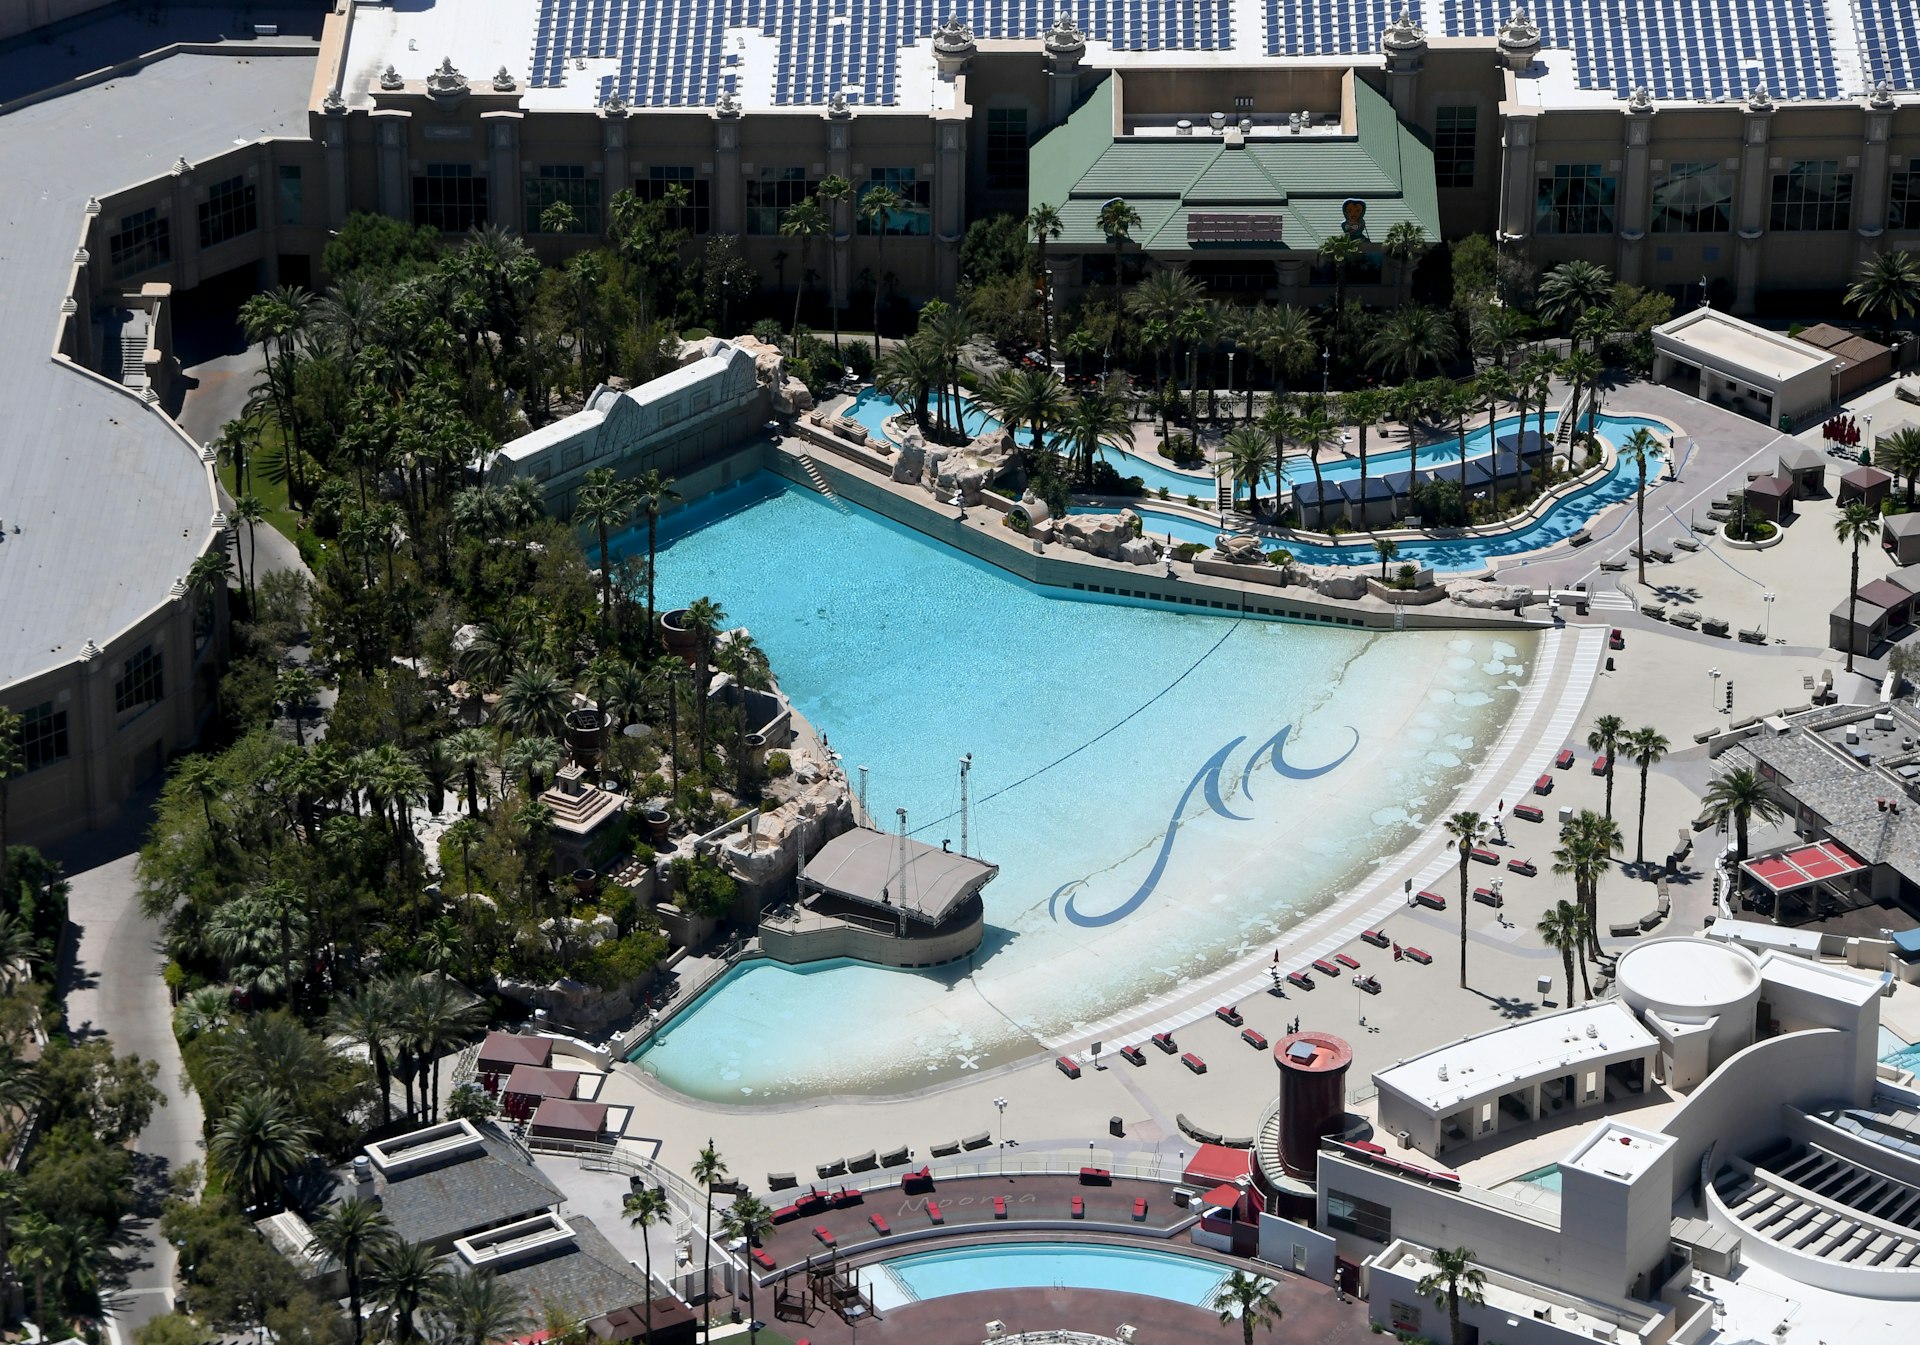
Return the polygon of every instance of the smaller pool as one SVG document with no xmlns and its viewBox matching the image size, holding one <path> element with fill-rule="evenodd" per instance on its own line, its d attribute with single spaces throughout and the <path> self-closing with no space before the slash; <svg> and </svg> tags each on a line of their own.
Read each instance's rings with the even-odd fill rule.
<svg viewBox="0 0 1920 1345">
<path fill-rule="evenodd" d="M 1920 1045 L 1910 1045 L 1882 1058 L 1882 1062 L 1891 1065 L 1896 1068 L 1920 1074 Z"/>
<path fill-rule="evenodd" d="M 1877 1048 L 1877 1058 L 1882 1061 L 1886 1061 L 1905 1050 L 1910 1045 L 1904 1039 L 1883 1024 L 1878 1027 Z"/>
<path fill-rule="evenodd" d="M 1210 547 L 1215 545 L 1222 530 L 1203 521 L 1183 515 L 1153 509 L 1129 500 L 1125 504 L 1107 505 L 1077 505 L 1070 508 L 1071 515 L 1117 513 L 1124 508 L 1131 508 L 1141 516 L 1145 535 L 1164 542 L 1170 535 L 1176 543 L 1196 543 Z"/>
<path fill-rule="evenodd" d="M 887 1260 L 876 1266 L 870 1290 L 879 1311 L 915 1301 L 967 1293 L 1062 1287 L 1144 1295 L 1208 1309 L 1226 1273 L 1219 1264 L 1166 1251 L 1090 1244 L 1039 1242 L 951 1248 Z"/>
<path fill-rule="evenodd" d="M 1557 1193 L 1562 1190 L 1561 1170 L 1557 1164 L 1551 1164 L 1521 1175 L 1514 1179 L 1512 1183 L 1532 1185 Z"/>
</svg>

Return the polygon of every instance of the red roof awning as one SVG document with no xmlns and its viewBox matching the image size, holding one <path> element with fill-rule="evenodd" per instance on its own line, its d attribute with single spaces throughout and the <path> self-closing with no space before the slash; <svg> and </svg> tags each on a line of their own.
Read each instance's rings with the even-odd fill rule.
<svg viewBox="0 0 1920 1345">
<path fill-rule="evenodd" d="M 572 1098 L 580 1075 L 575 1071 L 560 1069 L 542 1068 L 530 1065 L 521 1065 L 512 1070 L 505 1086 L 506 1093 L 545 1098 Z"/>
<path fill-rule="evenodd" d="M 1846 877 L 1864 870 L 1867 866 L 1836 841 L 1828 840 L 1813 845 L 1800 847 L 1780 854 L 1748 861 L 1742 867 L 1758 881 L 1776 894 L 1794 891 L 1824 882 Z"/>
<path fill-rule="evenodd" d="M 608 1108 L 605 1104 L 550 1097 L 541 1102 L 531 1118 L 533 1134 L 588 1141 L 596 1139 L 605 1128 Z"/>
<path fill-rule="evenodd" d="M 1202 1204 L 1209 1207 L 1236 1211 L 1241 1200 L 1246 1193 L 1244 1189 L 1234 1184 L 1221 1184 L 1205 1194 L 1202 1198 Z"/>
<path fill-rule="evenodd" d="M 549 1039 L 496 1030 L 488 1033 L 479 1053 L 478 1066 L 483 1073 L 505 1073 L 520 1065 L 547 1066 L 551 1061 L 552 1045 Z"/>
<path fill-rule="evenodd" d="M 1196 1186 L 1204 1184 L 1232 1183 L 1251 1174 L 1251 1154 L 1249 1150 L 1211 1144 L 1202 1144 L 1188 1161 L 1183 1172 L 1183 1181 Z"/>
</svg>

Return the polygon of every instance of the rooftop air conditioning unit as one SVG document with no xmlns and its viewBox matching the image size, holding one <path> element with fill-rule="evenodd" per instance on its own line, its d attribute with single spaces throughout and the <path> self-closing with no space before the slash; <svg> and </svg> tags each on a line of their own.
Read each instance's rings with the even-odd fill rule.
<svg viewBox="0 0 1920 1345">
<path fill-rule="evenodd" d="M 1209 114 L 1209 126 L 1216 133 L 1224 129 L 1226 122 L 1226 113 L 1216 111 Z"/>
</svg>

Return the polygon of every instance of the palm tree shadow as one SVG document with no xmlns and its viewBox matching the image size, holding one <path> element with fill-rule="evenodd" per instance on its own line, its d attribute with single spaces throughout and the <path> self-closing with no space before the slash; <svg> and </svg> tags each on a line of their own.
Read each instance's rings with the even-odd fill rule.
<svg viewBox="0 0 1920 1345">
<path fill-rule="evenodd" d="M 1517 999 L 1510 996 L 1497 996 L 1469 987 L 1470 992 L 1488 1001 L 1489 1007 L 1497 1011 L 1504 1019 L 1519 1020 L 1531 1017 L 1538 1007 L 1529 1000 Z"/>
</svg>

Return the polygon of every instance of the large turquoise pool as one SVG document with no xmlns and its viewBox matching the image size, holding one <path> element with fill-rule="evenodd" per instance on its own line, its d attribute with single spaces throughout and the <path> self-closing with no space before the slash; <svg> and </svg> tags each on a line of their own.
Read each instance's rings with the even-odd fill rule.
<svg viewBox="0 0 1920 1345">
<path fill-rule="evenodd" d="M 792 969 L 757 963 L 724 982 L 642 1051 L 638 1063 L 678 1090 L 712 1100 L 737 1102 L 893 1092 L 991 1067 L 1257 951 L 1408 842 L 1445 807 L 1499 732 L 1531 670 L 1536 636 L 1362 631 L 1208 615 L 1037 588 L 887 520 L 761 475 L 663 519 L 657 594 L 665 607 L 708 594 L 761 642 L 796 708 L 828 735 L 850 776 L 868 767 L 870 812 L 890 823 L 901 806 L 920 839 L 958 843 L 958 758 L 972 752 L 972 847 L 1002 868 L 985 892 L 987 939 L 974 958 L 928 972 L 890 971 L 847 962 Z M 644 548 L 644 533 L 631 533 L 620 549 Z"/>
<path fill-rule="evenodd" d="M 916 1301 L 959 1294 L 1057 1287 L 1143 1295 L 1208 1309 L 1228 1270 L 1210 1261 L 1156 1249 L 1087 1244 L 1038 1242 L 950 1248 L 887 1260 L 871 1268 L 869 1286 L 877 1308 L 883 1311 Z"/>
</svg>

